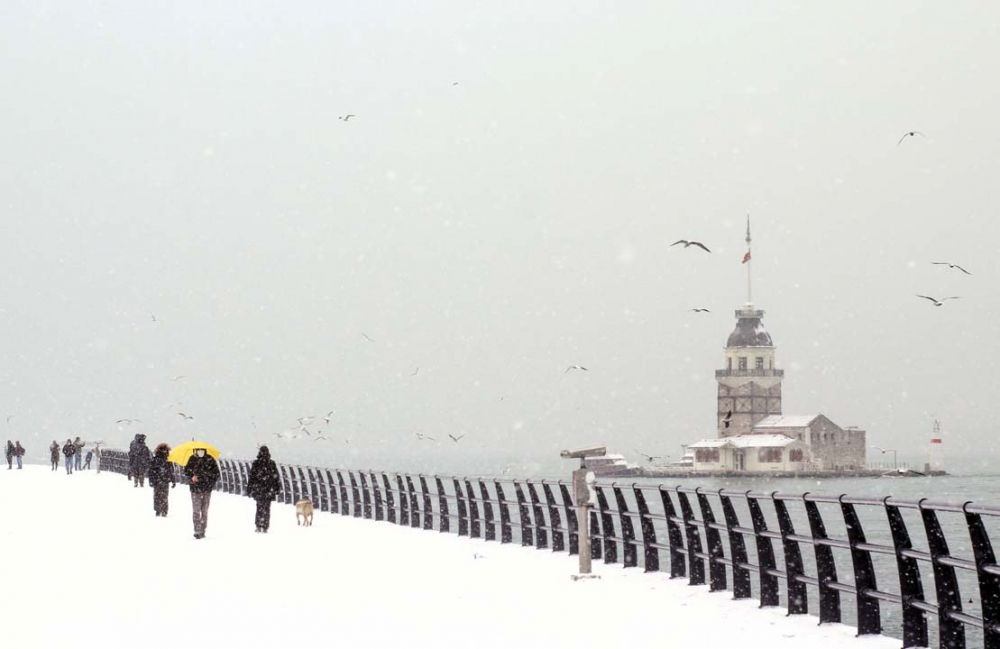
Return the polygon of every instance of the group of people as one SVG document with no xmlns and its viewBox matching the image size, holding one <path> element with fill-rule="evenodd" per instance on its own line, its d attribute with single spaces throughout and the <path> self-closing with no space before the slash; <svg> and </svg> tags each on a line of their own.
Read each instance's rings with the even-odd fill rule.
<svg viewBox="0 0 1000 649">
<path fill-rule="evenodd" d="M 158 444 L 152 454 L 146 443 L 146 436 L 138 433 L 130 446 L 128 454 L 128 477 L 136 488 L 144 487 L 146 478 L 153 489 L 153 500 L 154 512 L 157 517 L 167 517 L 169 490 L 176 487 L 175 472 L 169 458 L 171 448 L 165 443 Z M 206 448 L 194 448 L 192 456 L 188 459 L 183 471 L 188 480 L 192 502 L 192 513 L 195 539 L 205 538 L 211 495 L 220 476 L 219 465 Z M 257 459 L 252 463 L 247 484 L 247 492 L 257 503 L 255 516 L 256 532 L 265 533 L 269 530 L 271 502 L 280 491 L 281 485 L 280 475 L 267 447 L 262 445 L 259 450 Z"/>
<path fill-rule="evenodd" d="M 89 470 L 93 456 L 93 451 L 88 449 L 84 460 L 83 451 L 86 444 L 79 436 L 74 440 L 68 438 L 62 448 L 55 439 L 49 446 L 50 453 L 51 469 L 54 471 L 58 470 L 60 449 L 64 458 L 66 473 L 71 475 L 74 470 L 79 470 L 84 469 Z"/>
<path fill-rule="evenodd" d="M 17 467 L 18 469 L 22 469 L 22 458 L 25 454 L 25 450 L 22 446 L 18 440 L 13 445 L 9 439 L 6 443 L 5 455 L 8 466 L 8 470 L 11 470 L 16 459 Z"/>
</svg>

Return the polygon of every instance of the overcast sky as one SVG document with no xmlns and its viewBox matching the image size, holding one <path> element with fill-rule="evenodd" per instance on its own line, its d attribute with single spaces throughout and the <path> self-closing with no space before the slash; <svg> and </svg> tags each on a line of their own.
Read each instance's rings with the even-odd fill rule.
<svg viewBox="0 0 1000 649">
<path fill-rule="evenodd" d="M 19 439 L 40 462 L 51 439 L 78 435 L 122 446 L 137 432 L 174 444 L 197 436 L 240 458 L 269 441 L 277 459 L 344 467 L 496 474 L 513 461 L 516 473 L 567 471 L 558 450 L 600 441 L 615 451 L 679 455 L 680 444 L 715 435 L 715 370 L 745 294 L 744 214 L 752 214 L 755 300 L 778 347 L 786 414 L 824 413 L 839 424 L 866 427 L 871 443 L 898 447 L 919 462 L 935 416 L 944 422 L 950 454 L 978 458 L 982 469 L 997 458 L 1000 189 L 1000 7 L 994 2 L 917 3 L 633 2 L 266 2 L 262 1 L 60 2 L 5 0 L 0 7 L 0 383 L 6 438 Z M 332 411 L 328 442 L 275 440 L 301 416 Z M 680 237 L 704 241 L 713 253 L 668 247 Z M 936 308 L 915 294 L 962 297 Z M 960 262 L 971 276 L 929 262 Z M 925 132 L 896 145 L 904 131 Z"/>
</svg>

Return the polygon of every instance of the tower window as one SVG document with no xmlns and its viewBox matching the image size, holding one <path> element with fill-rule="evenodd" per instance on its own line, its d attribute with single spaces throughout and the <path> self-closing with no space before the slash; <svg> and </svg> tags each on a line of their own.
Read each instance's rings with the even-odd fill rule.
<svg viewBox="0 0 1000 649">
<path fill-rule="evenodd" d="M 727 370 L 732 370 L 732 358 L 727 358 Z"/>
<path fill-rule="evenodd" d="M 746 370 L 747 368 L 747 358 L 745 357 L 739 357 L 738 360 L 738 369 L 741 370 Z"/>
<path fill-rule="evenodd" d="M 761 357 L 757 357 L 755 360 L 755 365 L 756 369 L 761 370 L 765 369 L 764 368 L 764 359 Z"/>
</svg>

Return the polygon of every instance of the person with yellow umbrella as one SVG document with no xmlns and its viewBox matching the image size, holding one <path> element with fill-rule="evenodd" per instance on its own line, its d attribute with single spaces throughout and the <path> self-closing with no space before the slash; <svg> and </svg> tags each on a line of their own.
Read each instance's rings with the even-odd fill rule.
<svg viewBox="0 0 1000 649">
<path fill-rule="evenodd" d="M 212 492 L 221 474 L 216 460 L 220 455 L 218 449 L 204 442 L 192 441 L 180 445 L 170 452 L 169 460 L 184 467 L 184 473 L 189 479 L 192 502 L 194 533 L 195 540 L 204 538 L 207 526 L 208 512 Z"/>
</svg>

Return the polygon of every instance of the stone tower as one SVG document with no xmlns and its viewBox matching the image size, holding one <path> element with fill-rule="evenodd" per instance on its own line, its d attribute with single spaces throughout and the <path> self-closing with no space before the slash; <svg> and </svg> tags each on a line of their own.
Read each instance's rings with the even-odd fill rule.
<svg viewBox="0 0 1000 649">
<path fill-rule="evenodd" d="M 775 357 L 775 347 L 770 336 L 764 329 L 762 322 L 764 311 L 756 309 L 749 303 L 735 312 L 737 320 L 736 328 L 729 336 L 725 350 L 725 369 L 716 370 L 716 379 L 718 383 L 718 431 L 720 437 L 750 433 L 753 426 L 768 415 L 781 415 L 781 383 L 784 371 L 774 367 Z"/>
</svg>

